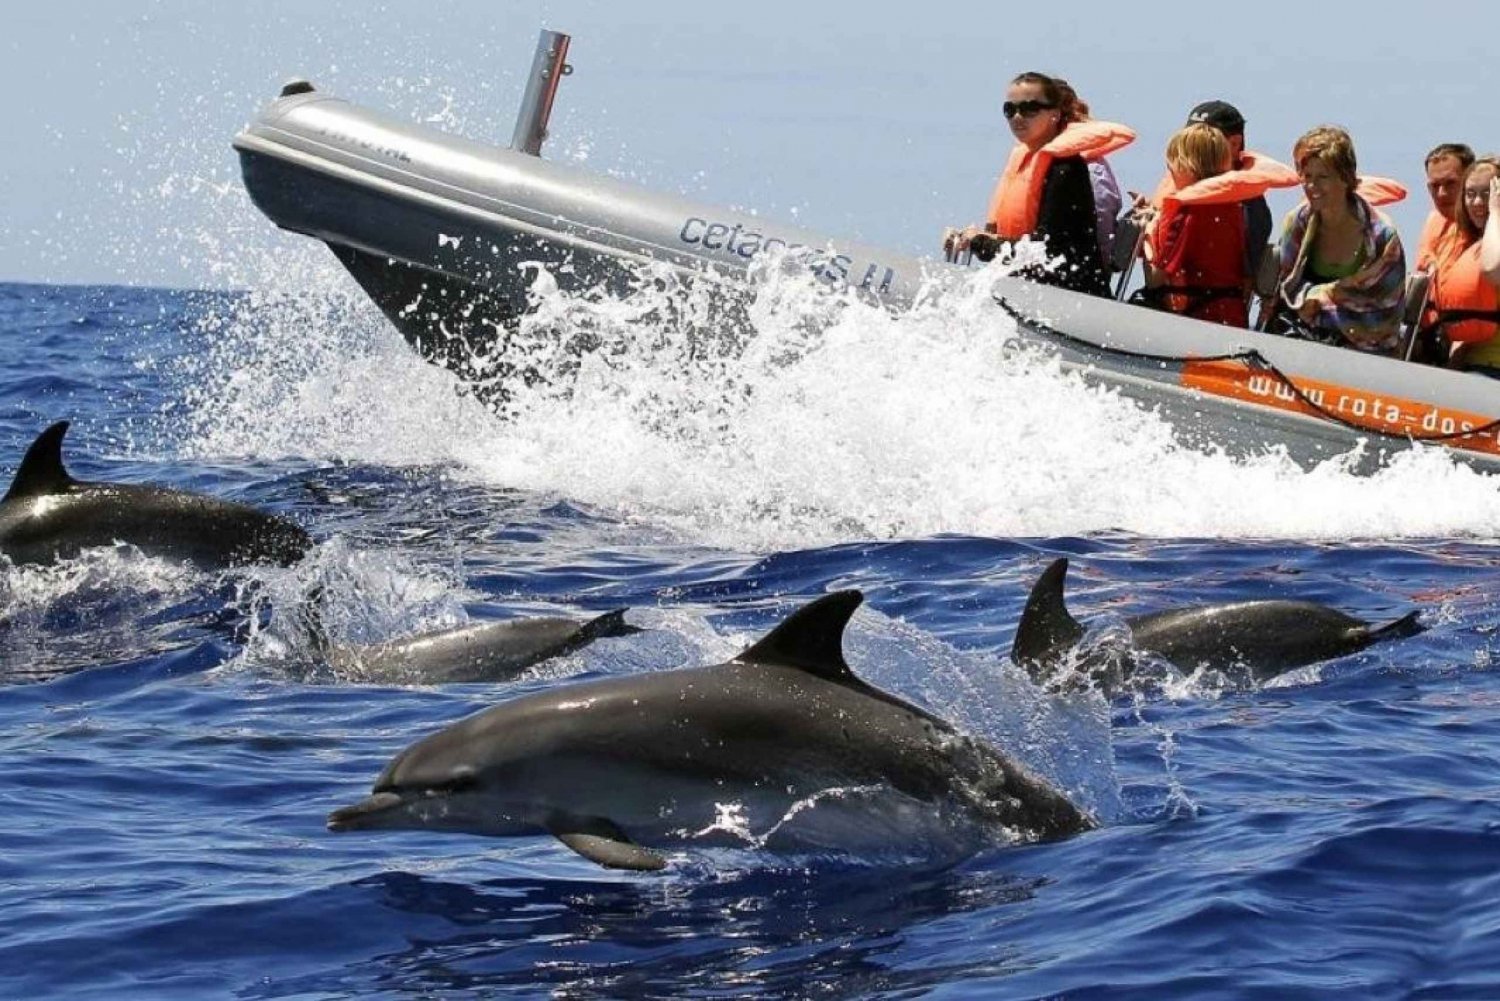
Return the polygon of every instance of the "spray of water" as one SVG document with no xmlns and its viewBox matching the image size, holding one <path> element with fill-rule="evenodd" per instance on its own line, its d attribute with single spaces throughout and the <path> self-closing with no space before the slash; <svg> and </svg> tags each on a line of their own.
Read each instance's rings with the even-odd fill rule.
<svg viewBox="0 0 1500 1001">
<path fill-rule="evenodd" d="M 147 557 L 127 544 L 84 551 L 76 558 L 48 565 L 16 565 L 0 556 L 0 683 L 41 680 L 99 664 L 101 649 L 116 663 L 155 654 L 184 643 L 184 632 L 177 618 L 204 576 L 187 565 Z"/>
<path fill-rule="evenodd" d="M 534 385 L 514 385 L 503 416 L 485 409 L 450 375 L 420 363 L 340 274 L 312 269 L 301 273 L 319 284 L 299 292 L 253 293 L 232 316 L 211 317 L 182 374 L 198 443 L 209 454 L 297 455 L 378 464 L 448 464 L 477 481 L 570 498 L 624 518 L 666 526 L 693 541 L 751 551 L 814 546 L 855 538 L 891 539 L 949 533 L 1018 537 L 1078 535 L 1113 530 L 1161 536 L 1339 539 L 1487 535 L 1500 514 L 1498 485 L 1434 449 L 1415 449 L 1372 477 L 1357 476 L 1339 459 L 1306 472 L 1278 453 L 1243 460 L 1183 448 L 1160 417 L 1106 390 L 1087 385 L 1046 357 L 1015 348 L 1015 327 L 990 306 L 983 277 L 899 316 L 782 273 L 770 274 L 750 307 L 751 328 L 706 338 L 700 320 L 663 281 L 625 299 L 567 293 L 539 268 L 531 279 L 536 311 L 523 327 L 515 361 L 549 375 Z M 581 330 L 593 350 L 576 350 Z"/>
</svg>

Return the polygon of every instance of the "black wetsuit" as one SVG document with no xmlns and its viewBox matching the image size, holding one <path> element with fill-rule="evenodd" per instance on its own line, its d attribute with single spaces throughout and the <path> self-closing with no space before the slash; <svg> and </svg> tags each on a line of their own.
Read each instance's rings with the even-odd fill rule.
<svg viewBox="0 0 1500 1001">
<path fill-rule="evenodd" d="M 1031 236 L 1044 242 L 1048 258 L 1062 257 L 1065 261 L 1054 269 L 1024 269 L 1018 275 L 1041 283 L 1105 297 L 1110 297 L 1107 277 L 1100 255 L 1092 180 L 1085 160 L 1080 156 L 1053 159 L 1044 178 L 1036 224 Z M 971 242 L 974 255 L 985 261 L 991 260 L 1000 242 L 996 237 L 979 236 Z"/>
</svg>

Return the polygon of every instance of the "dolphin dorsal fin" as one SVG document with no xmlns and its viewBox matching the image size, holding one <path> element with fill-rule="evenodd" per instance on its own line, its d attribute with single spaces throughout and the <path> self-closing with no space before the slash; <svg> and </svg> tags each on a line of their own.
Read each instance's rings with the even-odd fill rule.
<svg viewBox="0 0 1500 1001">
<path fill-rule="evenodd" d="M 59 421 L 46 429 L 37 437 L 25 454 L 6 495 L 1 501 L 59 493 L 64 491 L 76 481 L 70 476 L 63 465 L 61 453 L 62 441 L 70 425 L 68 421 Z"/>
<path fill-rule="evenodd" d="M 805 605 L 790 615 L 769 633 L 738 656 L 736 661 L 794 667 L 833 681 L 846 682 L 855 678 L 843 657 L 842 638 L 848 622 L 864 598 L 859 590 L 845 590 L 828 594 Z"/>
<path fill-rule="evenodd" d="M 1069 561 L 1061 557 L 1048 566 L 1039 577 L 1026 602 L 1012 646 L 1011 659 L 1018 665 L 1039 664 L 1053 659 L 1065 650 L 1077 644 L 1086 632 L 1067 610 L 1062 592 Z"/>
</svg>

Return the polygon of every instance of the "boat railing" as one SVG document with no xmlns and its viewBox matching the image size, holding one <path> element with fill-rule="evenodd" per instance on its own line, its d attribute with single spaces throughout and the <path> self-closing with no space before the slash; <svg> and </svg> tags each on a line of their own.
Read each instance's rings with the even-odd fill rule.
<svg viewBox="0 0 1500 1001">
<path fill-rule="evenodd" d="M 951 228 L 945 233 L 943 246 L 945 262 L 966 267 L 971 266 L 974 256 L 973 251 L 969 244 L 960 241 L 958 230 Z"/>
<path fill-rule="evenodd" d="M 1124 301 L 1138 261 L 1142 258 L 1147 232 L 1144 222 L 1132 211 L 1122 215 L 1117 221 L 1110 263 L 1110 270 L 1119 275 L 1115 290 L 1115 300 Z"/>
<path fill-rule="evenodd" d="M 1254 289 L 1257 305 L 1256 330 L 1263 332 L 1268 330 L 1272 318 L 1275 314 L 1280 280 L 1280 259 L 1275 243 L 1268 245 L 1261 255 L 1255 272 Z"/>
<path fill-rule="evenodd" d="M 570 39 L 569 35 L 544 29 L 540 33 L 511 144 L 512 149 L 539 157 L 542 144 L 547 136 L 547 128 L 561 78 L 572 73 L 572 68 L 566 61 Z"/>
<path fill-rule="evenodd" d="M 1401 356 L 1404 360 L 1411 361 L 1418 344 L 1422 319 L 1428 307 L 1431 293 L 1431 277 L 1428 271 L 1418 271 L 1408 275 L 1405 292 L 1405 304 L 1402 317 Z"/>
</svg>

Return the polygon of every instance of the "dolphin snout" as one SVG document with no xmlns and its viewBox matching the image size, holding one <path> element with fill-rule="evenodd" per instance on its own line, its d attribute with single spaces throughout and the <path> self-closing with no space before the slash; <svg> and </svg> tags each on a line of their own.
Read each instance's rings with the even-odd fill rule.
<svg viewBox="0 0 1500 1001">
<path fill-rule="evenodd" d="M 335 810 L 329 814 L 326 823 L 329 831 L 340 832 L 380 826 L 381 815 L 400 806 L 403 802 L 402 797 L 392 792 L 379 792 L 370 796 L 358 803 Z"/>
</svg>

